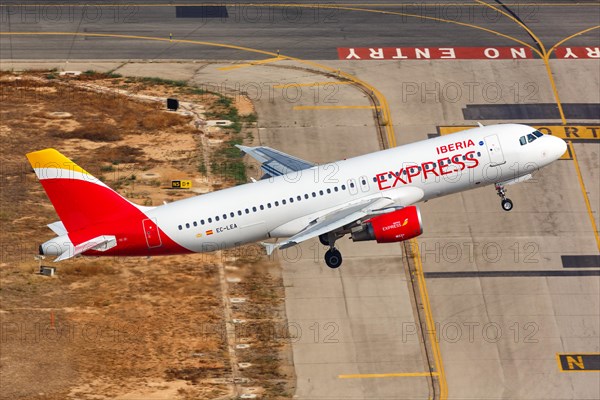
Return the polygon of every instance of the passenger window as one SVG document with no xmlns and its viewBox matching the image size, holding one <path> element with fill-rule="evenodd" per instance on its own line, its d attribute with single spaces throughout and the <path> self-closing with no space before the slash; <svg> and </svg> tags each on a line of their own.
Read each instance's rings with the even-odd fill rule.
<svg viewBox="0 0 600 400">
<path fill-rule="evenodd" d="M 323 190 L 320 190 L 319 193 L 321 196 L 324 194 Z"/>
<path fill-rule="evenodd" d="M 271 203 L 267 203 L 267 207 L 269 208 L 273 207 L 271 205 Z"/>
<path fill-rule="evenodd" d="M 285 205 L 286 204 L 286 200 L 284 198 L 282 201 L 282 205 Z"/>
<path fill-rule="evenodd" d="M 200 221 L 201 225 L 204 225 L 205 223 L 205 222 L 203 219 Z"/>
<path fill-rule="evenodd" d="M 276 207 L 279 206 L 279 202 L 277 201 L 275 201 L 274 204 Z"/>
<path fill-rule="evenodd" d="M 297 200 L 300 201 L 301 201 L 302 197 L 301 196 L 297 196 Z"/>
<path fill-rule="evenodd" d="M 230 217 L 232 217 L 232 219 L 235 215 L 235 213 L 234 212 L 230 212 Z"/>
<path fill-rule="evenodd" d="M 208 218 L 208 223 L 212 223 L 212 218 Z"/>
<path fill-rule="evenodd" d="M 215 221 L 219 221 L 220 219 L 219 215 L 218 217 L 217 215 L 215 218 Z"/>
<path fill-rule="evenodd" d="M 242 215 L 242 211 L 240 210 L 237 211 L 239 217 L 240 216 Z"/>
<path fill-rule="evenodd" d="M 261 204 L 259 208 L 261 209 L 259 210 L 264 210 L 264 206 L 262 205 Z"/>
<path fill-rule="evenodd" d="M 312 192 L 312 197 L 316 197 L 316 193 L 314 192 Z"/>
<path fill-rule="evenodd" d="M 188 223 L 185 224 L 186 228 L 190 229 L 188 228 L 190 228 L 190 224 Z"/>
<path fill-rule="evenodd" d="M 193 221 L 193 226 L 195 227 L 199 226 L 198 225 L 196 221 Z"/>
<path fill-rule="evenodd" d="M 346 185 L 343 184 L 341 187 L 342 190 L 346 190 Z"/>
<path fill-rule="evenodd" d="M 336 185 L 334 188 L 335 193 L 336 192 L 338 192 L 338 188 Z"/>
<path fill-rule="evenodd" d="M 248 208 L 246 208 L 245 211 L 246 214 L 249 214 L 250 212 Z"/>
<path fill-rule="evenodd" d="M 331 189 L 330 188 L 326 188 L 328 189 L 326 190 L 328 194 L 331 194 Z"/>
<path fill-rule="evenodd" d="M 179 225 L 178 228 L 180 230 L 182 230 L 182 225 Z"/>
<path fill-rule="evenodd" d="M 227 218 L 227 214 L 223 214 L 223 219 L 226 220 Z"/>
<path fill-rule="evenodd" d="M 310 197 L 308 196 L 310 195 L 306 194 L 304 195 L 305 199 L 308 199 Z"/>
<path fill-rule="evenodd" d="M 292 197 L 290 197 L 289 200 L 290 203 L 293 203 L 294 202 L 294 198 Z"/>
<path fill-rule="evenodd" d="M 257 211 L 257 209 L 254 205 L 254 207 L 252 207 L 252 211 L 255 212 Z"/>
</svg>

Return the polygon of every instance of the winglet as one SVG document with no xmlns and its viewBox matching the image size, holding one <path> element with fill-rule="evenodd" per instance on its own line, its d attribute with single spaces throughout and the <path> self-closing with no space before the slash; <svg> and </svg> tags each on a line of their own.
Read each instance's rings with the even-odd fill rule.
<svg viewBox="0 0 600 400">
<path fill-rule="evenodd" d="M 236 144 L 235 147 L 236 147 L 242 151 L 242 152 L 247 153 L 248 153 L 248 150 L 250 150 L 250 147 L 242 145 Z"/>
<path fill-rule="evenodd" d="M 109 235 L 102 235 L 79 244 L 71 248 L 69 248 L 65 251 L 57 258 L 53 262 L 57 262 L 74 257 L 83 253 L 89 250 L 105 251 L 117 245 L 117 241 L 115 236 Z"/>
<path fill-rule="evenodd" d="M 267 254 L 269 257 L 278 246 L 278 244 L 276 243 L 271 243 L 261 242 L 260 244 L 264 246 Z"/>
</svg>

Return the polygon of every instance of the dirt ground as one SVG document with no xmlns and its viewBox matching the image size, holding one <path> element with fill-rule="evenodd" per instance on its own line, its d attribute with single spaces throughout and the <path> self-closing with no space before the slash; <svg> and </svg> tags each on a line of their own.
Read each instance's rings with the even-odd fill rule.
<svg viewBox="0 0 600 400">
<path fill-rule="evenodd" d="M 135 203 L 151 206 L 197 194 L 191 191 L 169 189 L 171 179 L 192 179 L 195 192 L 204 192 L 233 184 L 233 177 L 211 174 L 210 162 L 217 147 L 206 145 L 210 140 L 225 144 L 236 132 L 199 130 L 193 116 L 164 111 L 164 104 L 129 97 L 113 90 L 125 90 L 135 95 L 176 96 L 203 107 L 209 117 L 231 112 L 227 101 L 218 95 L 196 91 L 178 82 L 140 80 L 90 73 L 74 78 L 63 78 L 52 72 L 0 73 L 0 248 L 0 399 L 204 399 L 233 398 L 251 387 L 264 398 L 288 398 L 293 394 L 293 369 L 283 360 L 289 350 L 287 337 L 279 327 L 286 325 L 282 310 L 283 288 L 276 264 L 266 262 L 257 246 L 240 259 L 236 252 L 149 258 L 78 258 L 53 265 L 48 259 L 43 264 L 57 266 L 58 275 L 52 278 L 37 275 L 37 246 L 55 235 L 44 225 L 59 220 L 23 154 L 53 146 Z M 234 318 L 246 318 L 253 328 L 236 333 L 233 344 L 226 327 L 226 303 L 230 297 L 246 297 L 253 306 L 240 305 L 229 308 Z M 235 117 L 253 114 L 252 103 L 237 100 Z M 232 357 L 231 348 L 240 341 L 253 347 Z M 241 372 L 231 363 L 251 362 L 253 367 Z M 239 283 L 223 283 L 223 273 L 239 278 Z M 88 84 L 112 89 L 103 93 L 83 87 Z M 243 126 L 237 133 L 245 137 Z"/>
</svg>

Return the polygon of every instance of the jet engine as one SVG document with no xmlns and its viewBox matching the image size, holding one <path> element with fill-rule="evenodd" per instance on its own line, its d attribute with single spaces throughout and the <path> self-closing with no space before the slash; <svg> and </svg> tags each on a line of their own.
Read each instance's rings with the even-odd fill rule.
<svg viewBox="0 0 600 400">
<path fill-rule="evenodd" d="M 375 240 L 379 243 L 401 242 L 418 236 L 423 233 L 420 211 L 416 206 L 409 206 L 396 211 L 374 217 L 364 222 L 360 229 L 352 232 L 351 237 L 353 241 L 360 241 Z"/>
</svg>

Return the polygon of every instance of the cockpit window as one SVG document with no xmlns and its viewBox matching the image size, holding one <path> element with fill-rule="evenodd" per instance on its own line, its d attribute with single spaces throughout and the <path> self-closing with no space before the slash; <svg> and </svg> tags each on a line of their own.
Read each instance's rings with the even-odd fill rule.
<svg viewBox="0 0 600 400">
<path fill-rule="evenodd" d="M 519 141 L 521 145 L 526 145 L 524 144 L 530 143 L 534 141 L 538 138 L 544 136 L 542 133 L 537 130 L 525 136 L 520 137 Z"/>
</svg>

